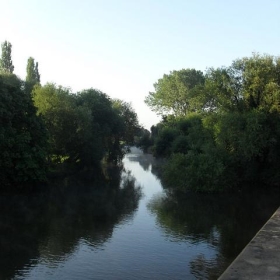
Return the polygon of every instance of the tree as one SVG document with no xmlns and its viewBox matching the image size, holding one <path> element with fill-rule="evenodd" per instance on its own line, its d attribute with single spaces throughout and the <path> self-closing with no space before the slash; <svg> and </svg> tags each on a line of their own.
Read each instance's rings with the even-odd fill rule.
<svg viewBox="0 0 280 280">
<path fill-rule="evenodd" d="M 34 58 L 30 57 L 29 57 L 27 62 L 27 66 L 26 71 L 27 72 L 26 79 L 26 91 L 30 93 L 32 90 L 35 84 L 40 84 L 40 76 L 38 68 L 38 62 L 35 63 Z"/>
<path fill-rule="evenodd" d="M 30 96 L 23 91 L 23 82 L 14 75 L 8 74 L 2 74 L 0 77 L 0 154 L 1 152 L 0 165 L 1 172 L 0 179 L 0 185 L 2 188 L 9 187 L 23 187 L 25 183 L 41 182 L 45 180 L 46 172 L 46 153 L 47 141 L 46 130 L 40 117 L 36 115 L 36 110 Z"/>
<path fill-rule="evenodd" d="M 30 57 L 29 57 L 27 62 L 27 66 L 26 71 L 27 71 L 26 82 L 34 82 L 34 83 L 36 82 L 35 65 L 34 58 Z"/>
<path fill-rule="evenodd" d="M 43 87 L 36 85 L 32 93 L 35 105 L 38 109 L 38 113 L 42 115 L 48 131 L 50 148 L 49 153 L 53 163 L 59 163 L 66 162 L 83 166 L 95 166 L 99 164 L 102 158 L 112 161 L 119 162 L 122 158 L 124 153 L 121 141 L 126 140 L 126 135 L 130 135 L 134 123 L 137 123 L 137 116 L 134 115 L 134 111 L 125 103 L 119 102 L 122 106 L 117 110 L 113 108 L 113 104 L 107 95 L 96 89 L 88 89 L 76 94 L 72 94 L 67 88 L 59 87 L 53 84 L 48 84 Z"/>
<path fill-rule="evenodd" d="M 242 112 L 244 108 L 244 101 L 242 95 L 242 79 L 239 74 L 237 70 L 233 67 L 224 67 L 216 69 L 212 68 L 208 69 L 205 76 L 206 78 L 204 91 L 203 96 L 203 101 L 204 105 L 208 112 L 230 112 L 237 111 Z"/>
<path fill-rule="evenodd" d="M 38 66 L 38 62 L 36 62 L 35 67 L 35 79 L 38 84 L 40 84 L 40 76 Z"/>
<path fill-rule="evenodd" d="M 96 139 L 96 143 L 99 143 L 99 150 L 104 152 L 107 160 L 110 161 L 119 162 L 122 158 L 124 153 L 120 142 L 122 138 L 121 137 L 125 130 L 125 127 L 121 117 L 116 111 L 113 107 L 111 99 L 104 93 L 98 90 L 90 88 L 92 89 L 83 90 L 83 91 L 77 94 L 77 101 L 80 106 L 84 106 L 86 108 L 91 112 L 92 122 L 94 125 L 93 130 L 95 131 Z"/>
<path fill-rule="evenodd" d="M 49 158 L 55 163 L 67 162 L 73 164 L 78 163 L 82 165 L 93 165 L 97 163 L 102 159 L 103 153 L 103 149 L 100 147 L 102 143 L 100 138 L 95 128 L 97 125 L 92 119 L 90 109 L 84 106 L 78 105 L 77 98 L 80 98 L 70 92 L 68 88 L 59 87 L 54 84 L 47 84 L 43 87 L 36 85 L 32 93 L 35 105 L 38 109 L 38 113 L 42 115 L 49 134 Z"/>
<path fill-rule="evenodd" d="M 145 98 L 145 102 L 151 109 L 159 114 L 171 113 L 177 116 L 187 115 L 189 112 L 198 110 L 199 108 L 198 104 L 199 96 L 200 91 L 203 87 L 205 79 L 203 73 L 194 69 L 183 69 L 179 71 L 172 71 L 169 75 L 165 75 L 154 84 L 155 92 L 150 92 L 148 96 Z"/>
<path fill-rule="evenodd" d="M 253 56 L 249 58 L 247 57 L 234 61 L 231 67 L 237 72 L 242 82 L 242 96 L 245 102 L 247 110 L 255 109 L 256 108 L 263 109 L 270 112 L 275 111 L 280 112 L 280 58 L 269 55 L 265 55 L 253 54 Z"/>
<path fill-rule="evenodd" d="M 11 54 L 12 50 L 12 46 L 10 42 L 6 41 L 5 42 L 1 44 L 2 49 L 2 53 L 0 61 L 0 71 L 3 73 L 8 73 L 12 74 L 14 70 L 14 67 L 12 61 Z"/>
<path fill-rule="evenodd" d="M 135 143 L 137 147 L 141 148 L 144 152 L 147 152 L 149 148 L 153 145 L 153 139 L 151 138 L 151 134 L 149 130 L 145 129 L 144 127 L 140 127 L 140 128 L 137 134 Z"/>
<path fill-rule="evenodd" d="M 251 57 L 246 57 L 233 61 L 232 65 L 228 67 L 224 67 L 216 69 L 210 68 L 206 74 L 206 80 L 204 94 L 205 105 L 210 111 L 223 112 L 232 112 L 236 111 L 240 112 L 249 111 L 253 109 L 262 109 L 270 112 L 275 111 L 280 112 L 280 58 L 267 55 L 252 54 L 254 55 Z"/>
<path fill-rule="evenodd" d="M 188 101 L 181 106 L 187 106 L 188 110 L 187 117 L 183 111 L 176 112 L 179 107 L 172 107 L 173 97 L 178 95 L 179 82 L 173 71 L 170 75 L 165 75 L 156 85 L 156 92 L 151 94 L 148 98 L 147 103 L 156 109 L 163 110 L 167 108 L 174 111 L 176 116 L 168 115 L 162 123 L 153 128 L 155 139 L 153 148 L 156 155 L 162 155 L 169 158 L 163 170 L 163 177 L 166 184 L 182 190 L 215 191 L 231 189 L 239 190 L 259 185 L 262 187 L 267 186 L 279 187 L 280 125 L 280 58 L 267 55 L 252 54 L 252 57 L 245 57 L 234 61 L 229 67 L 213 68 L 208 69 L 205 75 L 205 83 L 199 85 L 199 90 L 189 91 L 182 101 Z M 197 112 L 190 114 L 190 109 Z"/>
<path fill-rule="evenodd" d="M 120 117 L 124 127 L 124 131 L 121 136 L 121 139 L 128 145 L 133 145 L 134 143 L 134 136 L 136 135 L 140 128 L 137 115 L 130 103 L 128 103 L 119 99 L 115 99 L 114 101 L 113 99 L 113 107 L 118 115 Z"/>
</svg>

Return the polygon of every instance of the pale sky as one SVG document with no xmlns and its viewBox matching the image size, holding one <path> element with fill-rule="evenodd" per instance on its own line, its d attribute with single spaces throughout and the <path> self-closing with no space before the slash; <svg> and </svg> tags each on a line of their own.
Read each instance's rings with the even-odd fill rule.
<svg viewBox="0 0 280 280">
<path fill-rule="evenodd" d="M 140 123 L 149 128 L 160 120 L 144 103 L 144 99 L 153 88 L 153 84 L 160 78 L 171 71 L 186 68 L 193 68 L 204 71 L 209 67 L 229 66 L 234 59 L 249 56 L 254 52 L 264 53 L 279 56 L 280 52 L 280 0 L 241 0 L 149 0 L 47 0 L 0 0 L 0 42 L 7 40 L 13 44 L 12 57 L 15 68 L 14 73 L 25 79 L 27 59 L 31 56 L 38 61 L 42 84 L 52 82 L 70 88 L 75 92 L 91 87 L 99 89 L 113 98 L 119 98 L 132 103 L 139 117 Z"/>
</svg>

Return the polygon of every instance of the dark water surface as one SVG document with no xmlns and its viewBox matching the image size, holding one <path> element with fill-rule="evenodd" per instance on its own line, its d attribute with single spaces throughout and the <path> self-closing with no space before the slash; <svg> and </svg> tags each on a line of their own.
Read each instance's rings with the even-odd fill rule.
<svg viewBox="0 0 280 280">
<path fill-rule="evenodd" d="M 48 193 L 29 196 L 0 196 L 0 279 L 206 279 L 216 279 L 239 253 L 276 209 L 279 205 L 279 196 L 258 194 L 236 195 L 210 195 L 192 194 L 176 196 L 163 191 L 160 181 L 156 176 L 155 160 L 151 156 L 143 154 L 134 148 L 132 153 L 127 155 L 124 160 L 125 172 L 112 175 L 108 174 L 106 184 L 99 181 L 83 183 L 68 178 L 58 187 Z"/>
</svg>

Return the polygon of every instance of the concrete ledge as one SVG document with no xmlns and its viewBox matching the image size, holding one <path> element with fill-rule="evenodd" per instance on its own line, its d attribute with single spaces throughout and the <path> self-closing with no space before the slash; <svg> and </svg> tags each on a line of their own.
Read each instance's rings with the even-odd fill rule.
<svg viewBox="0 0 280 280">
<path fill-rule="evenodd" d="M 268 221 L 250 242 L 239 255 L 234 261 L 219 278 L 220 280 L 231 279 L 238 279 L 269 280 L 280 279 L 280 207 L 272 216 Z"/>
</svg>

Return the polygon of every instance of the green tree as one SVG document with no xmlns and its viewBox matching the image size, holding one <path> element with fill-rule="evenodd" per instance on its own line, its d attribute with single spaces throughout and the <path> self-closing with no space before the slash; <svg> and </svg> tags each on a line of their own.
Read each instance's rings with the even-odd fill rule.
<svg viewBox="0 0 280 280">
<path fill-rule="evenodd" d="M 26 73 L 27 72 L 26 78 L 26 82 L 30 82 L 35 83 L 38 81 L 36 81 L 35 66 L 34 58 L 30 57 L 29 56 L 27 63 Z"/>
<path fill-rule="evenodd" d="M 280 58 L 267 55 L 252 54 L 254 55 L 251 57 L 247 57 L 233 61 L 232 65 L 228 67 L 224 67 L 216 69 L 210 68 L 206 74 L 206 80 L 204 94 L 204 102 L 209 111 L 222 112 L 231 112 L 235 111 L 242 112 L 254 109 L 261 109 L 272 112 L 273 111 L 280 111 Z"/>
<path fill-rule="evenodd" d="M 101 141 L 95 130 L 96 125 L 91 118 L 91 112 L 88 108 L 79 106 L 77 103 L 77 96 L 71 93 L 68 88 L 58 87 L 53 84 L 48 84 L 42 87 L 37 85 L 33 91 L 33 98 L 35 105 L 38 109 L 38 113 L 42 115 L 46 125 L 49 135 L 49 144 L 50 148 L 49 153 L 49 158 L 55 163 L 67 162 L 72 164 L 91 165 L 97 164 L 101 159 L 103 155 L 103 150 L 100 149 Z"/>
<path fill-rule="evenodd" d="M 38 62 L 36 62 L 35 67 L 35 77 L 36 83 L 40 84 L 40 81 L 41 77 L 39 73 Z"/>
<path fill-rule="evenodd" d="M 141 148 L 144 152 L 148 152 L 148 150 L 153 144 L 153 139 L 152 139 L 150 131 L 142 127 L 140 127 L 140 129 L 137 134 L 135 143 L 137 147 Z"/>
<path fill-rule="evenodd" d="M 248 110 L 258 108 L 263 109 L 267 111 L 275 111 L 280 112 L 280 58 L 269 55 L 265 55 L 253 54 L 253 56 L 249 58 L 247 57 L 237 60 L 233 62 L 232 67 L 239 75 L 241 81 L 242 79 L 242 95 L 246 104 Z"/>
<path fill-rule="evenodd" d="M 203 94 L 203 99 L 204 107 L 207 108 L 207 112 L 215 112 L 217 113 L 238 111 L 241 112 L 244 110 L 244 105 L 242 79 L 237 71 L 232 67 L 224 67 L 216 69 L 212 68 L 207 70 L 206 75 L 206 80 L 204 89 Z"/>
<path fill-rule="evenodd" d="M 217 191 L 231 189 L 249 188 L 253 186 L 279 186 L 279 178 L 280 146 L 279 142 L 280 122 L 280 58 L 267 55 L 252 54 L 253 56 L 235 60 L 229 67 L 213 68 L 208 69 L 205 75 L 205 83 L 196 90 L 194 95 L 185 95 L 184 100 L 188 102 L 189 108 L 187 115 L 183 113 L 165 117 L 165 121 L 156 126 L 156 133 L 152 133 L 155 137 L 154 151 L 156 155 L 162 155 L 168 157 L 167 163 L 164 169 L 163 178 L 167 185 L 184 190 L 209 191 Z M 162 108 L 162 100 L 166 101 L 164 93 L 174 93 L 168 97 L 177 95 L 176 79 L 170 75 L 160 80 L 158 91 L 149 97 L 148 104 Z M 196 113 L 190 114 L 191 107 Z"/>
<path fill-rule="evenodd" d="M 40 117 L 36 116 L 36 110 L 31 99 L 30 95 L 25 93 L 22 89 L 24 83 L 14 75 L 8 74 L 2 74 L 0 77 L 0 154 L 1 152 L 0 165 L 1 172 L 0 179 L 0 186 L 3 188 L 9 187 L 10 188 L 16 187 L 21 188 L 28 183 L 41 182 L 46 179 L 46 154 L 47 141 L 46 131 Z"/>
<path fill-rule="evenodd" d="M 121 139 L 121 135 L 123 135 L 125 131 L 125 127 L 121 117 L 113 107 L 111 99 L 104 93 L 98 90 L 94 89 L 88 89 L 81 92 L 77 94 L 77 100 L 78 104 L 86 108 L 91 112 L 91 116 L 94 127 L 94 131 L 96 131 L 96 139 L 99 146 L 99 150 L 103 152 L 105 156 L 108 161 L 113 161 L 118 162 L 122 159 L 124 152 L 120 143 Z"/>
<path fill-rule="evenodd" d="M 40 76 L 38 68 L 38 62 L 35 63 L 34 58 L 30 57 L 29 56 L 27 63 L 26 74 L 27 72 L 26 79 L 26 86 L 25 84 L 26 91 L 30 93 L 32 90 L 35 84 L 40 84 Z"/>
<path fill-rule="evenodd" d="M 13 66 L 11 54 L 12 52 L 12 46 L 10 42 L 6 41 L 5 42 L 1 44 L 2 49 L 2 53 L 0 61 L 0 71 L 3 73 L 8 73 L 12 74 L 14 70 L 14 66 Z"/>
<path fill-rule="evenodd" d="M 121 119 L 121 123 L 122 122 L 124 127 L 124 131 L 122 132 L 121 139 L 123 141 L 128 145 L 133 145 L 134 143 L 134 138 L 140 129 L 140 126 L 138 121 L 138 117 L 136 113 L 132 107 L 131 104 L 126 102 L 119 99 L 112 100 L 113 104 L 113 108 Z"/>
<path fill-rule="evenodd" d="M 183 116 L 190 112 L 199 110 L 201 106 L 199 100 L 200 93 L 203 87 L 205 79 L 203 73 L 194 69 L 183 69 L 179 71 L 172 71 L 169 75 L 165 75 L 154 84 L 155 91 L 150 93 L 145 99 L 145 103 L 154 111 L 161 115 L 167 113 L 167 114 L 171 113 L 177 116 Z"/>
</svg>

